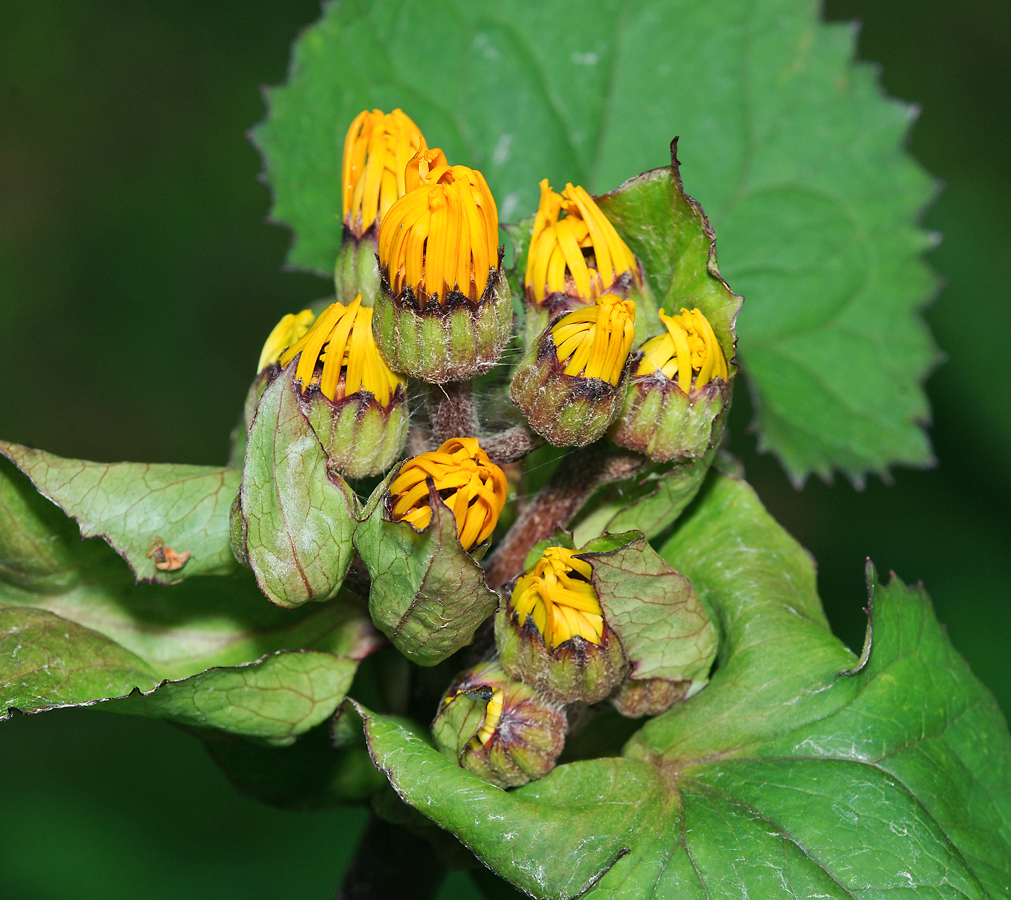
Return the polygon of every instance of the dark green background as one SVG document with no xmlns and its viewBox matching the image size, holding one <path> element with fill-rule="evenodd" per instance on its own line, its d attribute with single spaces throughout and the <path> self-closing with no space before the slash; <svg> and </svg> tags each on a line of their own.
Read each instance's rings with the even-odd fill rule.
<svg viewBox="0 0 1011 900">
<path fill-rule="evenodd" d="M 17 1 L 4 4 L 0 36 L 0 436 L 63 454 L 100 460 L 221 462 L 263 338 L 281 314 L 329 292 L 325 281 L 281 270 L 288 234 L 264 222 L 270 197 L 256 180 L 260 160 L 243 135 L 264 113 L 257 86 L 283 80 L 291 39 L 318 15 L 315 0 L 248 4 Z M 830 19 L 861 19 L 860 55 L 883 65 L 882 83 L 889 92 L 922 107 L 909 149 L 946 186 L 924 222 L 945 237 L 929 258 L 947 284 L 927 314 L 947 361 L 929 379 L 937 469 L 897 472 L 891 487 L 874 480 L 860 493 L 845 483 L 792 489 L 774 459 L 755 455 L 746 392 L 738 391 L 732 442 L 768 507 L 818 559 L 821 592 L 835 629 L 854 647 L 863 639 L 864 557 L 908 580 L 923 579 L 952 638 L 1007 710 L 1011 709 L 1011 464 L 1011 355 L 1007 347 L 1011 321 L 1011 6 L 1003 0 L 832 0 L 825 5 Z M 0 727 L 0 894 L 4 899 L 329 897 L 365 817 L 358 810 L 300 815 L 275 811 L 237 795 L 195 740 L 164 724 L 83 710 L 16 718 Z M 464 879 L 456 876 L 443 896 L 471 896 Z"/>
</svg>

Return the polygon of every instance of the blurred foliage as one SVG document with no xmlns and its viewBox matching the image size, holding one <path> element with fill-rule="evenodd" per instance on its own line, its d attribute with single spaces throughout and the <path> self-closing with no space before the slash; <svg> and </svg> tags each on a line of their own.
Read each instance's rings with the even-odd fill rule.
<svg viewBox="0 0 1011 900">
<path fill-rule="evenodd" d="M 256 181 L 260 160 L 243 135 L 264 113 L 255 86 L 284 79 L 291 40 L 319 14 L 316 0 L 243 4 L 15 1 L 6 5 L 0 46 L 0 356 L 4 361 L 0 414 L 3 437 L 72 457 L 221 464 L 264 336 L 282 313 L 329 293 L 326 280 L 280 270 L 290 237 L 263 222 L 270 198 Z M 1007 148 L 1011 142 L 1011 6 L 999 0 L 891 0 L 825 0 L 829 19 L 861 19 L 860 56 L 882 63 L 885 90 L 923 106 L 909 149 L 946 186 L 924 223 L 945 236 L 929 261 L 948 283 L 927 315 L 947 360 L 929 381 L 938 467 L 928 472 L 899 471 L 891 488 L 873 480 L 863 492 L 814 481 L 795 493 L 774 458 L 755 455 L 746 392 L 739 391 L 731 425 L 734 449 L 771 513 L 813 553 L 819 564 L 819 588 L 834 628 L 854 648 L 863 642 L 864 557 L 910 581 L 922 577 L 956 646 L 1009 712 L 1011 685 L 1006 649 L 1011 639 L 1011 393 L 1003 389 L 1011 373 L 1003 341 L 1011 329 L 1011 208 Z M 114 897 L 329 896 L 365 818 L 356 810 L 305 815 L 279 812 L 240 797 L 194 740 L 161 723 L 70 710 L 47 718 L 18 717 L 0 727 L 0 895 L 10 900 Z M 442 896 L 469 896 L 466 879 L 454 876 Z"/>
</svg>

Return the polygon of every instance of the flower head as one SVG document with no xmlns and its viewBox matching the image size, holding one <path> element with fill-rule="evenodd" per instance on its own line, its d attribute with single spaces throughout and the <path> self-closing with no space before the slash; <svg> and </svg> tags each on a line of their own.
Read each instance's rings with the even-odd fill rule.
<svg viewBox="0 0 1011 900">
<path fill-rule="evenodd" d="M 550 651 L 576 635 L 593 644 L 601 644 L 604 628 L 603 615 L 597 594 L 590 581 L 592 570 L 590 563 L 575 556 L 576 551 L 560 547 L 548 547 L 535 565 L 517 580 L 511 596 L 511 605 L 523 623 L 532 620 Z"/>
<path fill-rule="evenodd" d="M 624 300 L 615 294 L 609 293 L 599 297 L 594 305 L 578 309 L 563 316 L 551 329 L 558 358 L 564 367 L 564 374 L 589 378 L 598 378 L 617 386 L 634 338 L 635 304 L 633 300 Z"/>
<path fill-rule="evenodd" d="M 686 394 L 691 393 L 694 375 L 694 389 L 700 389 L 715 378 L 728 379 L 728 368 L 725 356 L 709 322 L 699 309 L 688 310 L 682 307 L 680 315 L 667 316 L 662 308 L 659 314 L 667 332 L 646 341 L 642 348 L 644 356 L 637 369 L 636 375 L 647 375 L 658 371 L 672 381 L 676 378 L 679 388 Z"/>
<path fill-rule="evenodd" d="M 397 388 L 405 382 L 389 368 L 381 356 L 372 333 L 372 308 L 362 306 L 360 295 L 346 307 L 337 301 L 326 308 L 308 331 L 284 351 L 280 358 L 281 366 L 286 365 L 301 353 L 295 374 L 296 380 L 301 382 L 303 392 L 314 381 L 318 364 L 323 363 L 318 380 L 320 390 L 330 401 L 338 401 L 362 391 L 370 392 L 382 406 L 389 405 Z"/>
<path fill-rule="evenodd" d="M 540 182 L 541 197 L 533 228 L 524 279 L 525 288 L 531 301 L 540 304 L 552 293 L 565 293 L 590 302 L 612 288 L 620 277 L 628 273 L 638 281 L 638 267 L 634 255 L 585 189 L 568 183 L 561 195 L 551 190 L 548 179 Z"/>
<path fill-rule="evenodd" d="M 426 529 L 432 520 L 429 484 L 440 493 L 449 509 L 453 512 L 461 545 L 468 550 L 488 539 L 493 531 L 506 501 L 507 487 L 505 474 L 500 467 L 492 463 L 476 438 L 452 438 L 441 445 L 438 450 L 421 454 L 405 462 L 390 486 L 393 519 L 407 522 L 420 531 Z"/>
<path fill-rule="evenodd" d="M 427 146 L 423 136 L 413 121 L 399 109 L 387 114 L 377 109 L 362 112 L 354 119 L 345 138 L 342 167 L 342 195 L 344 224 L 359 238 L 384 216 L 394 202 L 406 192 L 404 169 L 416 152 L 426 150 Z"/>
<path fill-rule="evenodd" d="M 463 166 L 448 166 L 440 151 L 427 151 L 409 162 L 407 173 L 410 183 L 417 184 L 394 204 L 383 219 L 379 237 L 379 261 L 388 278 L 394 297 L 398 297 L 408 288 L 412 289 L 421 310 L 432 299 L 446 306 L 450 292 L 457 291 L 474 304 L 480 300 L 488 283 L 489 272 L 498 265 L 498 217 L 496 205 L 484 177 L 476 170 Z"/>
<path fill-rule="evenodd" d="M 277 362 L 286 348 L 297 342 L 309 329 L 315 317 L 311 310 L 304 310 L 297 314 L 286 313 L 270 333 L 262 349 L 258 364 L 257 372 L 261 372 L 269 366 Z"/>
</svg>

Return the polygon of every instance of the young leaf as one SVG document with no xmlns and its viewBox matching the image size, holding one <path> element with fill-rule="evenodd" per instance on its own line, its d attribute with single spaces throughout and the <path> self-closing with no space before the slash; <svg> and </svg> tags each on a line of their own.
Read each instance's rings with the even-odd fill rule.
<svg viewBox="0 0 1011 900">
<path fill-rule="evenodd" d="M 615 898 L 712 898 L 877 895 L 1003 897 L 1011 876 L 1011 741 L 996 703 L 950 645 L 921 588 L 909 589 L 896 578 L 883 587 L 869 570 L 874 635 L 866 659 L 859 661 L 829 634 L 814 588 L 814 568 L 804 551 L 768 516 L 749 487 L 734 479 L 715 474 L 662 551 L 690 580 L 720 621 L 724 635 L 719 666 L 705 691 L 647 724 L 626 746 L 625 758 L 575 762 L 507 795 L 494 791 L 391 722 L 367 716 L 366 732 L 372 754 L 406 800 L 456 835 L 496 872 L 536 897 L 569 898 L 589 888 L 588 895 Z"/>
<path fill-rule="evenodd" d="M 77 521 L 82 537 L 102 536 L 127 562 L 138 580 L 169 583 L 197 575 L 218 575 L 231 573 L 238 567 L 229 545 L 228 511 L 239 485 L 239 473 L 233 469 L 184 465 L 128 463 L 106 464 L 61 458 L 47 452 L 0 441 L 0 452 L 18 466 L 31 480 L 39 492 Z"/>
<path fill-rule="evenodd" d="M 920 425 L 930 414 L 920 383 L 937 354 L 917 312 L 933 289 L 933 277 L 919 259 L 930 238 L 914 224 L 933 191 L 932 182 L 900 149 L 911 118 L 908 107 L 883 99 L 870 67 L 851 65 L 854 39 L 850 28 L 820 25 L 813 0 L 729 1 L 717 5 L 669 0 L 642 5 L 607 3 L 588 15 L 579 0 L 560 0 L 547 6 L 519 0 L 455 6 L 443 14 L 418 0 L 331 3 L 295 47 L 289 83 L 268 93 L 268 119 L 254 132 L 274 194 L 273 217 L 294 229 L 290 264 L 330 273 L 341 241 L 340 153 L 344 131 L 361 109 L 402 107 L 450 160 L 482 169 L 496 197 L 502 221 L 515 221 L 535 211 L 539 179 L 547 176 L 556 189 L 571 180 L 598 194 L 665 163 L 670 140 L 677 134 L 689 192 L 703 203 L 720 239 L 721 268 L 729 283 L 748 300 L 739 323 L 741 364 L 756 388 L 760 444 L 778 454 L 795 481 L 840 469 L 856 480 L 896 463 L 924 465 L 932 454 Z"/>
</svg>

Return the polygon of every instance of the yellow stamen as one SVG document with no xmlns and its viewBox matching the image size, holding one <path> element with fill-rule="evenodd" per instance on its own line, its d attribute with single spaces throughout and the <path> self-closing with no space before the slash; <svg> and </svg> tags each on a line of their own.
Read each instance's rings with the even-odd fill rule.
<svg viewBox="0 0 1011 900">
<path fill-rule="evenodd" d="M 270 333 L 262 349 L 258 364 L 257 373 L 261 372 L 269 366 L 278 361 L 285 349 L 300 339 L 309 329 L 315 317 L 311 310 L 304 310 L 297 314 L 286 313 Z"/>
<path fill-rule="evenodd" d="M 286 365 L 301 353 L 295 375 L 305 391 L 316 377 L 317 364 L 323 362 L 318 381 L 320 390 L 330 401 L 338 401 L 363 391 L 371 393 L 382 406 L 389 404 L 399 384 L 407 385 L 404 379 L 392 372 L 380 355 L 372 330 L 372 308 L 361 306 L 361 294 L 347 307 L 338 302 L 331 304 L 299 340 L 287 348 L 280 357 L 281 366 Z"/>
<path fill-rule="evenodd" d="M 407 521 L 418 530 L 424 530 L 431 523 L 432 511 L 430 506 L 429 478 L 435 490 L 441 492 L 445 503 L 454 514 L 460 543 L 467 551 L 488 539 L 493 531 L 506 501 L 507 487 L 504 472 L 490 460 L 475 438 L 454 438 L 443 443 L 437 451 L 424 453 L 405 462 L 390 487 L 394 521 Z"/>
<path fill-rule="evenodd" d="M 578 636 L 593 644 L 600 644 L 603 636 L 603 615 L 597 594 L 590 582 L 593 567 L 586 561 L 575 557 L 576 551 L 560 547 L 548 547 L 534 566 L 518 579 L 512 593 L 511 604 L 521 620 L 520 625 L 532 621 L 543 638 L 547 649 L 552 650 L 571 638 Z"/>
<path fill-rule="evenodd" d="M 634 255 L 585 189 L 568 183 L 561 195 L 551 190 L 548 179 L 540 182 L 541 198 L 533 228 L 524 279 L 525 290 L 534 303 L 542 303 L 551 293 L 563 293 L 591 301 L 612 288 L 618 278 L 628 273 L 639 282 L 638 267 Z"/>
<path fill-rule="evenodd" d="M 413 289 L 421 309 L 433 298 L 445 306 L 449 292 L 457 290 L 474 303 L 480 299 L 486 287 L 490 270 L 498 265 L 498 217 L 496 204 L 481 172 L 462 166 L 449 166 L 440 150 L 429 150 L 419 154 L 408 164 L 406 172 L 408 187 L 415 185 L 385 214 L 379 235 L 379 258 L 388 275 L 394 296 L 400 295 L 408 286 Z"/>
<path fill-rule="evenodd" d="M 408 162 L 416 153 L 427 150 L 426 142 L 414 122 L 398 108 L 388 115 L 377 109 L 360 113 L 351 124 L 344 143 L 342 170 L 342 197 L 344 222 L 357 237 L 361 237 L 374 223 L 378 223 L 397 199 L 406 193 L 405 169 Z"/>
<path fill-rule="evenodd" d="M 564 374 L 588 378 L 598 378 L 617 385 L 634 340 L 635 304 L 632 300 L 624 300 L 617 295 L 608 293 L 599 297 L 594 305 L 578 309 L 563 316 L 551 329 L 559 361 L 564 364 Z"/>
<path fill-rule="evenodd" d="M 660 309 L 660 318 L 666 328 L 666 332 L 645 342 L 642 348 L 644 356 L 637 369 L 637 375 L 647 375 L 659 371 L 668 379 L 676 379 L 680 389 L 687 394 L 693 390 L 693 373 L 694 377 L 694 389 L 700 389 L 717 377 L 728 381 L 728 368 L 726 358 L 709 322 L 697 307 L 691 311 L 682 307 L 680 315 L 667 316 L 664 309 Z"/>
</svg>

